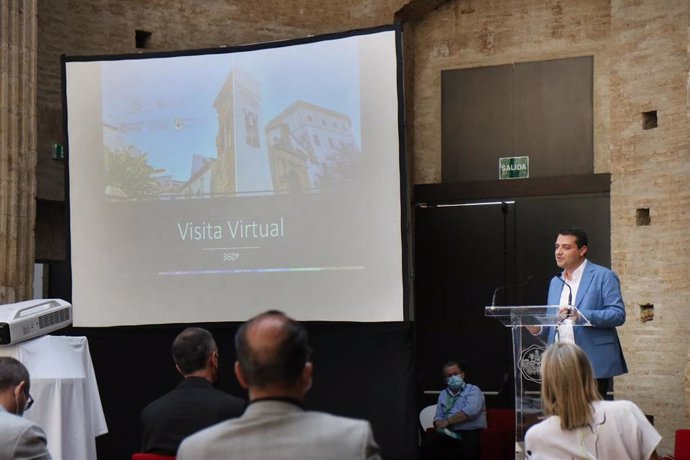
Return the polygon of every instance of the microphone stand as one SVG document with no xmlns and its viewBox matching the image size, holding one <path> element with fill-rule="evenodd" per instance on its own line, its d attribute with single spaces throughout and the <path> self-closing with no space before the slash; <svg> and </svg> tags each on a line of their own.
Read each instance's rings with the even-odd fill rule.
<svg viewBox="0 0 690 460">
<path fill-rule="evenodd" d="M 563 322 L 568 319 L 571 314 L 572 308 L 571 309 L 572 303 L 572 289 L 570 285 L 565 281 L 562 275 L 562 272 L 559 272 L 555 275 L 558 280 L 562 282 L 564 286 L 568 287 L 569 292 L 568 297 L 568 315 L 564 318 L 559 320 L 556 327 L 555 336 L 555 340 L 558 341 L 559 337 L 559 329 Z"/>
<path fill-rule="evenodd" d="M 529 275 L 523 282 L 515 284 L 497 287 L 493 292 L 491 306 L 495 306 L 495 302 L 497 294 L 500 290 L 524 286 L 529 283 L 533 277 L 533 275 Z"/>
</svg>

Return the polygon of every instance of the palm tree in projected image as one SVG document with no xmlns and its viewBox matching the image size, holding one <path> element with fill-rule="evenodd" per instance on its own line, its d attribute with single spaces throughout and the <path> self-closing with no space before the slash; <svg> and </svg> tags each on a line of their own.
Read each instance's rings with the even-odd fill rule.
<svg viewBox="0 0 690 460">
<path fill-rule="evenodd" d="M 158 194 L 161 188 L 160 183 L 151 175 L 163 172 L 163 170 L 157 170 L 148 164 L 147 154 L 139 152 L 136 147 L 129 145 L 123 150 L 106 147 L 104 160 L 105 172 L 105 195 L 117 199 L 138 199 L 154 197 Z"/>
</svg>

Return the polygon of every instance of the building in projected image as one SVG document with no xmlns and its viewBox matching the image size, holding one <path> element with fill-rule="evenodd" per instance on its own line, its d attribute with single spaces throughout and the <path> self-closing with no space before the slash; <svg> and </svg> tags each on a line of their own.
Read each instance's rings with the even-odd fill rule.
<svg viewBox="0 0 690 460">
<path fill-rule="evenodd" d="M 235 66 L 229 73 L 212 104 L 218 120 L 218 130 L 216 134 L 216 157 L 186 150 L 175 154 L 174 170 L 161 167 L 160 155 L 151 157 L 137 146 L 137 137 L 128 138 L 118 125 L 103 123 L 105 166 L 105 195 L 114 200 L 207 198 L 215 196 L 262 194 L 277 191 L 305 190 L 341 186 L 360 174 L 357 169 L 363 166 L 358 140 L 352 130 L 352 122 L 349 115 L 301 100 L 294 101 L 267 124 L 263 123 L 261 86 L 253 76 Z"/>
<path fill-rule="evenodd" d="M 337 170 L 360 154 L 352 128 L 350 116 L 300 100 L 290 105 L 265 126 L 274 190 L 292 190 L 300 188 L 320 187 L 327 178 L 338 174 Z"/>
<path fill-rule="evenodd" d="M 214 169 L 217 159 L 197 154 L 193 154 L 191 176 L 189 180 L 179 187 L 179 193 L 187 197 L 204 197 L 209 196 L 212 192 L 212 184 Z"/>
<path fill-rule="evenodd" d="M 214 167 L 212 187 L 214 193 L 233 193 L 270 191 L 272 187 L 270 167 L 261 128 L 262 119 L 260 85 L 252 76 L 234 66 L 213 104 L 218 116 L 218 132 L 216 140 L 217 150 L 217 162 Z"/>
</svg>

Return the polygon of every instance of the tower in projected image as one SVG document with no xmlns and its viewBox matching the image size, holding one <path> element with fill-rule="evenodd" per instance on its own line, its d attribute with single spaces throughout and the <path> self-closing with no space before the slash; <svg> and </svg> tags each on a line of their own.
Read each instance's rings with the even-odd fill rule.
<svg viewBox="0 0 690 460">
<path fill-rule="evenodd" d="M 266 134 L 273 181 L 273 189 L 284 190 L 323 186 L 324 182 L 342 177 L 344 171 L 360 154 L 355 137 L 352 131 L 352 122 L 348 115 L 303 101 L 298 100 L 285 109 L 266 125 Z"/>
<path fill-rule="evenodd" d="M 235 193 L 268 191 L 272 189 L 270 166 L 265 148 L 265 140 L 260 126 L 262 118 L 260 84 L 247 73 L 235 66 L 230 73 L 213 104 L 218 116 L 218 134 L 216 139 L 217 151 L 217 162 L 214 169 L 213 186 L 213 193 Z"/>
</svg>

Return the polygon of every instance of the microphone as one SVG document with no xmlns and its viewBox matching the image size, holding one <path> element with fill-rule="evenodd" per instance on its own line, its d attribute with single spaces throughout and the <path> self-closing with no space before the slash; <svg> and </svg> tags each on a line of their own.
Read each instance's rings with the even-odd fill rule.
<svg viewBox="0 0 690 460">
<path fill-rule="evenodd" d="M 493 292 L 491 306 L 495 306 L 495 302 L 497 294 L 500 290 L 508 289 L 509 288 L 520 287 L 526 285 L 533 277 L 533 275 L 529 275 L 524 281 L 520 283 L 503 286 L 497 287 Z"/>
<path fill-rule="evenodd" d="M 567 324 L 571 321 L 570 317 L 572 313 L 572 289 L 570 285 L 566 282 L 562 275 L 562 272 L 558 272 L 555 276 L 560 281 L 566 286 L 567 286 L 569 290 L 568 301 L 568 312 L 566 318 L 560 318 L 557 323 L 559 326 L 564 323 Z M 560 340 L 560 328 L 556 326 L 556 340 Z"/>
<path fill-rule="evenodd" d="M 560 281 L 566 286 L 567 286 L 569 290 L 568 301 L 568 306 L 572 306 L 572 290 L 570 285 L 563 279 L 562 274 L 563 273 L 559 272 L 554 276 Z"/>
</svg>

